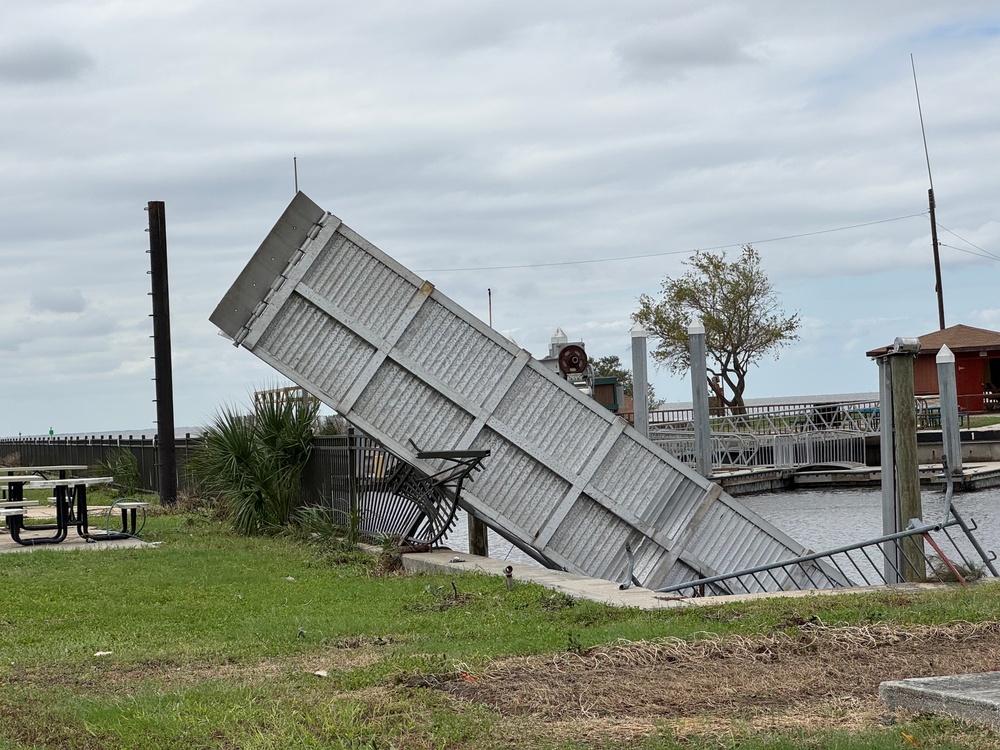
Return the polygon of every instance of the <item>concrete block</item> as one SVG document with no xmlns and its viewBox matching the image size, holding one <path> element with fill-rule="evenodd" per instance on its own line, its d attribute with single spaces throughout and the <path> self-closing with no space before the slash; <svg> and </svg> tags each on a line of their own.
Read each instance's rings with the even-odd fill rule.
<svg viewBox="0 0 1000 750">
<path fill-rule="evenodd" d="M 889 709 L 901 708 L 913 711 L 944 715 L 1000 731 L 1000 672 L 983 673 L 917 678 L 883 682 L 879 688 L 879 698 Z"/>
</svg>

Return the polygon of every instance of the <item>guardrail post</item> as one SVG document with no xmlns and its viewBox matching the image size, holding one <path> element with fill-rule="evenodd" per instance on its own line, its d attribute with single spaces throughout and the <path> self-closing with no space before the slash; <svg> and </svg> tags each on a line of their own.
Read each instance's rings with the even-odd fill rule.
<svg viewBox="0 0 1000 750">
<path fill-rule="evenodd" d="M 955 368 L 955 356 L 947 346 L 943 344 L 936 357 L 936 361 L 939 389 L 939 403 L 942 433 L 943 453 L 947 458 L 947 468 L 951 474 L 960 476 L 962 472 L 962 458 L 960 436 L 960 426 L 957 395 L 957 380 Z"/>
<path fill-rule="evenodd" d="M 703 477 L 710 478 L 713 469 L 711 432 L 707 376 L 707 348 L 705 327 L 700 319 L 694 318 L 688 328 L 690 352 L 690 373 L 692 390 L 696 469 Z"/>
<path fill-rule="evenodd" d="M 647 364 L 647 331 L 637 322 L 631 329 L 631 345 L 633 385 L 633 425 L 643 436 L 648 438 L 649 431 L 648 387 Z"/>
</svg>

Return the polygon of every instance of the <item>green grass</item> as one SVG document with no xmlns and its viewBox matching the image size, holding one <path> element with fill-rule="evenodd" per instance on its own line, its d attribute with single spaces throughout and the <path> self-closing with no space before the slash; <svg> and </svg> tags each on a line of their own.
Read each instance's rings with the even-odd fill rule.
<svg viewBox="0 0 1000 750">
<path fill-rule="evenodd" d="M 64 552 L 53 550 L 0 556 L 0 748 L 280 748 L 313 747 L 375 748 L 434 747 L 632 747 L 609 739 L 596 744 L 535 734 L 478 705 L 458 702 L 438 691 L 399 689 L 405 676 L 475 672 L 497 657 L 584 649 L 619 639 L 687 638 L 698 632 L 750 635 L 795 630 L 803 619 L 818 617 L 828 625 L 882 622 L 921 624 L 992 620 L 1000 607 L 1000 586 L 988 585 L 916 595 L 903 593 L 765 600 L 757 603 L 653 612 L 616 609 L 569 598 L 525 583 L 507 591 L 502 579 L 471 575 L 373 576 L 373 558 L 357 553 L 305 545 L 286 537 L 239 537 L 206 516 L 151 516 L 144 537 L 164 543 L 155 549 Z M 933 738 L 932 747 L 963 747 L 964 726 L 919 718 L 915 723 L 862 733 L 750 734 L 729 740 L 693 735 L 675 738 L 668 729 L 643 741 L 643 748 L 812 748 L 901 747 L 900 731 Z M 312 674 L 318 664 L 330 667 L 325 679 Z"/>
</svg>

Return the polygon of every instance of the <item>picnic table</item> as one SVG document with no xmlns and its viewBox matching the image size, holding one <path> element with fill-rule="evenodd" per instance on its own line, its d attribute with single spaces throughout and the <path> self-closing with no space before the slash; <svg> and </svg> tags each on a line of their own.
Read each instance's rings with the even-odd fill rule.
<svg viewBox="0 0 1000 750">
<path fill-rule="evenodd" d="M 51 466 L 31 466 L 9 467 L 0 467 L 0 482 L 5 476 L 36 475 L 36 478 L 48 478 L 48 475 L 57 474 L 60 479 L 66 478 L 72 472 L 79 472 L 88 469 L 88 465 L 53 465 Z M 12 499 L 9 488 L 1 488 L 0 493 L 0 500 Z"/>
<path fill-rule="evenodd" d="M 0 471 L 8 475 L 25 474 L 37 474 L 43 477 L 51 473 L 58 472 L 58 478 L 62 479 L 67 477 L 69 472 L 76 472 L 83 471 L 89 468 L 87 465 L 53 465 L 51 466 L 35 466 L 13 467 L 0 467 Z"/>
<path fill-rule="evenodd" d="M 116 502 L 112 507 L 121 511 L 122 531 L 92 532 L 89 527 L 87 499 L 87 488 L 95 485 L 112 483 L 113 477 L 65 477 L 57 479 L 46 479 L 41 474 L 0 476 L 0 483 L 6 482 L 10 499 L 0 505 L 0 516 L 5 518 L 12 541 L 25 546 L 31 546 L 60 543 L 66 539 L 71 526 L 75 526 L 78 536 L 90 541 L 132 538 L 137 534 L 136 509 L 147 507 L 147 503 L 132 501 Z M 53 489 L 56 514 L 55 523 L 25 524 L 26 508 L 39 503 L 24 500 L 23 492 L 25 485 L 31 489 Z M 54 532 L 45 536 L 34 536 L 41 531 Z"/>
</svg>

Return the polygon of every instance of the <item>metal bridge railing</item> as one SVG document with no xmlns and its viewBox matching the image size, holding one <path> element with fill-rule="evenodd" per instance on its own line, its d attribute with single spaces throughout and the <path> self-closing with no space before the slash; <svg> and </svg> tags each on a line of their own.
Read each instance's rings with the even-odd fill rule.
<svg viewBox="0 0 1000 750">
<path fill-rule="evenodd" d="M 865 449 L 864 436 L 856 432 L 844 430 L 821 431 L 776 435 L 770 436 L 773 449 L 773 465 L 780 468 L 819 464 L 865 466 Z"/>
<path fill-rule="evenodd" d="M 712 465 L 716 468 L 771 466 L 781 468 L 818 464 L 846 466 L 865 466 L 865 446 L 863 433 L 843 430 L 828 430 L 786 434 L 757 435 L 750 433 L 712 432 Z M 649 434 L 651 440 L 679 460 L 692 467 L 696 465 L 693 431 L 651 428 Z"/>
<path fill-rule="evenodd" d="M 730 433 L 713 433 L 711 437 L 712 443 L 712 463 L 714 467 L 744 467 L 769 465 L 768 456 L 762 455 L 760 438 L 752 434 Z M 651 440 L 679 460 L 691 467 L 696 466 L 695 440 L 693 432 L 658 428 L 650 430 L 649 436 Z"/>
<path fill-rule="evenodd" d="M 748 406 L 740 413 L 734 413 L 728 410 L 711 409 L 710 423 L 713 432 L 741 432 L 759 434 L 779 434 L 818 430 L 843 429 L 870 434 L 878 433 L 879 427 L 879 401 L 850 401 L 835 403 L 801 403 L 795 404 Z M 693 409 L 679 409 L 652 411 L 649 415 L 650 428 L 662 427 L 671 429 L 692 430 Z M 620 415 L 630 421 L 633 415 L 623 411 Z"/>
</svg>

